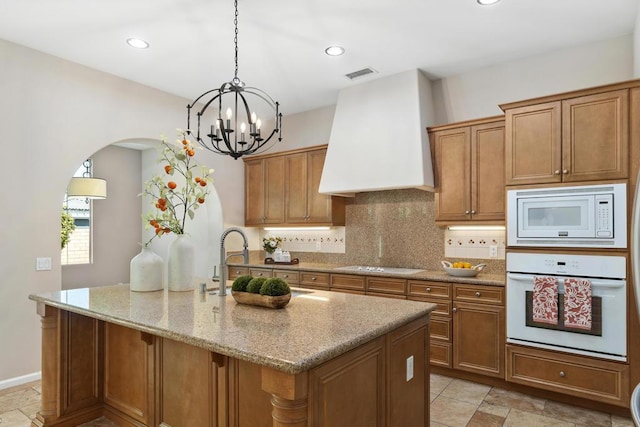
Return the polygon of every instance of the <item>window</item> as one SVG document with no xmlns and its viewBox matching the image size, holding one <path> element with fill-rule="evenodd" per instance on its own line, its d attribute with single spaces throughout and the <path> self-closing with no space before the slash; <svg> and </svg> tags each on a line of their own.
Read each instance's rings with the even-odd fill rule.
<svg viewBox="0 0 640 427">
<path fill-rule="evenodd" d="M 73 217 L 76 228 L 71 234 L 68 242 L 61 252 L 61 265 L 84 264 L 89 264 L 92 260 L 92 244 L 91 240 L 92 234 L 91 230 L 92 214 L 92 200 L 84 197 L 70 197 L 65 194 L 65 201 L 62 208 Z M 74 174 L 74 177 L 83 177 L 83 174 L 87 172 L 87 165 L 81 165 Z M 88 160 L 89 164 L 91 168 L 90 160 Z"/>
</svg>

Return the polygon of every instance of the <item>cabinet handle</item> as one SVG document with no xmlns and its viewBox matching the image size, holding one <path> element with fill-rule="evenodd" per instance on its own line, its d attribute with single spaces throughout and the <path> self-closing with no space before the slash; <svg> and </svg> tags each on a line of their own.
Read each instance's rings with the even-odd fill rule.
<svg viewBox="0 0 640 427">
<path fill-rule="evenodd" d="M 476 214 L 476 212 L 477 211 L 473 210 L 472 209 L 471 214 Z"/>
<path fill-rule="evenodd" d="M 316 281 L 316 277 L 315 276 L 311 278 L 311 281 Z"/>
<path fill-rule="evenodd" d="M 560 170 L 555 170 L 554 173 L 555 175 L 559 175 L 560 174 Z"/>
<path fill-rule="evenodd" d="M 481 293 L 480 292 L 476 292 L 475 295 L 476 297 L 480 297 L 481 295 Z"/>
<path fill-rule="evenodd" d="M 466 214 L 468 215 L 470 212 L 469 210 L 466 210 L 465 213 Z"/>
<path fill-rule="evenodd" d="M 565 168 L 562 172 L 564 173 L 562 174 L 568 174 L 569 171 L 566 169 Z"/>
<path fill-rule="evenodd" d="M 257 274 L 259 275 L 257 276 L 263 276 L 263 273 L 261 272 Z"/>
<path fill-rule="evenodd" d="M 559 376 L 564 378 L 566 375 L 564 371 L 560 371 Z"/>
<path fill-rule="evenodd" d="M 431 291 L 431 288 L 427 288 L 424 290 L 428 293 L 432 292 Z"/>
<path fill-rule="evenodd" d="M 284 278 L 288 278 L 289 277 L 288 274 L 284 274 L 283 276 Z"/>
<path fill-rule="evenodd" d="M 452 312 L 457 312 L 457 308 L 453 307 L 455 308 L 452 308 Z"/>
</svg>

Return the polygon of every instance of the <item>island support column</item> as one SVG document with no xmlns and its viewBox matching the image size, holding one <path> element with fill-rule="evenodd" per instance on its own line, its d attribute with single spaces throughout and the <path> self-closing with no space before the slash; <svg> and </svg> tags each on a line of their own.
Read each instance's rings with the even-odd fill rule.
<svg viewBox="0 0 640 427">
<path fill-rule="evenodd" d="M 41 426 L 58 418 L 58 397 L 59 383 L 58 379 L 59 353 L 59 333 L 58 329 L 59 311 L 58 309 L 39 302 L 37 305 L 37 313 L 41 316 L 42 342 L 41 405 L 41 409 L 37 414 L 32 425 L 37 426 Z"/>
<path fill-rule="evenodd" d="M 271 394 L 271 403 L 273 408 L 272 415 L 274 427 L 307 427 L 308 399 L 308 373 L 291 374 L 265 367 L 262 367 L 262 389 Z"/>
</svg>

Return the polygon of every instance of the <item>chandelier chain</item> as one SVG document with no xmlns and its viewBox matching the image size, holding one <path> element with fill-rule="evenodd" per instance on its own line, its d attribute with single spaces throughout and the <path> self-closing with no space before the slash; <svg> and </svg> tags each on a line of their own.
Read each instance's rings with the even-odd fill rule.
<svg viewBox="0 0 640 427">
<path fill-rule="evenodd" d="M 237 79 L 238 73 L 238 1 L 234 0 L 235 13 L 234 20 L 235 31 L 234 35 L 235 55 L 235 72 L 234 77 L 236 77 Z"/>
</svg>

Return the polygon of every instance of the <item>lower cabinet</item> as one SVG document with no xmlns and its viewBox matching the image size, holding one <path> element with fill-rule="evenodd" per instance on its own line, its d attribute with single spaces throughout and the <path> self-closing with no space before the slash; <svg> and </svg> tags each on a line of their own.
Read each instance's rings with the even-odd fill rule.
<svg viewBox="0 0 640 427">
<path fill-rule="evenodd" d="M 454 284 L 453 289 L 453 368 L 500 378 L 504 378 L 505 319 L 504 298 L 504 289 L 500 287 L 492 287 Z"/>
<path fill-rule="evenodd" d="M 629 366 L 625 364 L 566 354 L 557 352 L 512 345 L 507 345 L 507 367 L 506 380 L 512 382 L 583 398 L 625 407 L 629 406 Z"/>
</svg>

